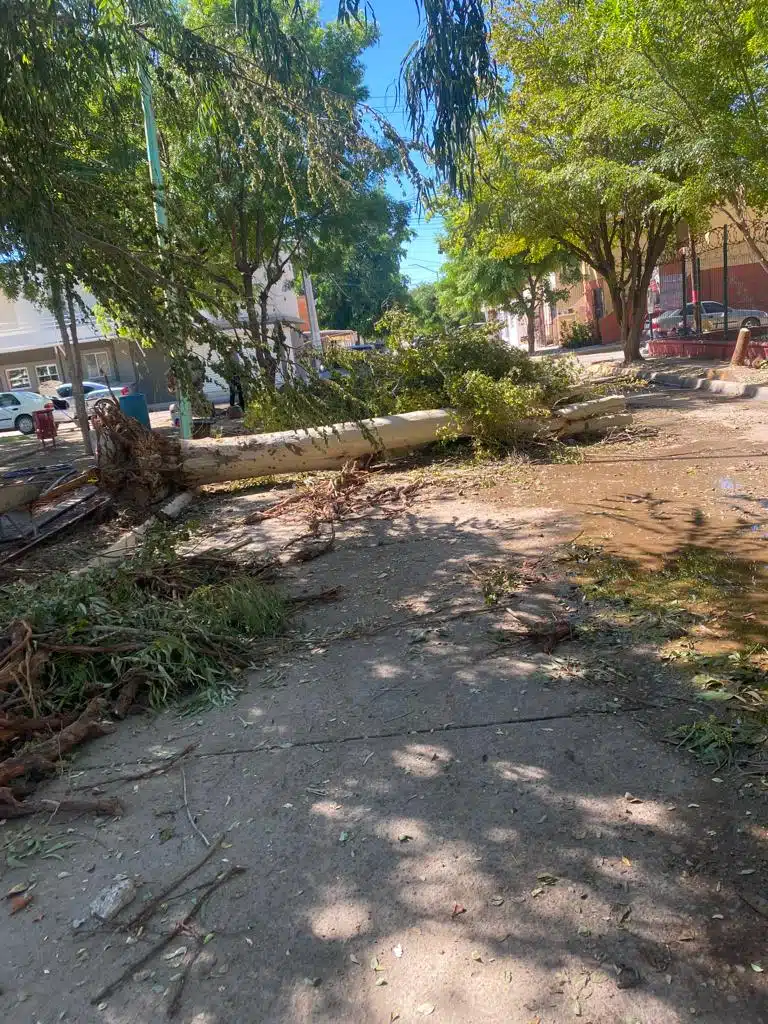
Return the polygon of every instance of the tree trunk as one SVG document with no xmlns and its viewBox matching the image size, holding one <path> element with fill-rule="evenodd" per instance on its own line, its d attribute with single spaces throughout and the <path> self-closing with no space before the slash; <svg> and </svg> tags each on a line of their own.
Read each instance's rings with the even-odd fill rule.
<svg viewBox="0 0 768 1024">
<path fill-rule="evenodd" d="M 72 366 L 72 387 L 77 419 L 81 429 L 86 453 L 92 455 L 93 451 L 87 411 L 83 389 L 83 375 L 82 362 L 76 323 L 76 313 L 73 289 L 68 281 L 66 288 L 66 294 L 72 354 L 71 362 Z"/>
<path fill-rule="evenodd" d="M 274 387 L 276 380 L 279 353 L 273 355 L 272 346 L 272 341 L 269 334 L 268 319 L 268 294 L 265 290 L 259 294 L 259 309 L 260 337 L 266 363 L 265 370 L 269 384 Z"/>
<path fill-rule="evenodd" d="M 257 361 L 265 376 L 274 383 L 276 368 L 270 349 L 268 332 L 264 329 L 266 325 L 262 323 L 256 303 L 253 286 L 253 272 L 249 269 L 241 272 L 249 335 L 256 354 Z"/>
<path fill-rule="evenodd" d="M 348 461 L 379 451 L 409 450 L 435 441 L 445 434 L 446 429 L 455 429 L 457 416 L 449 410 L 439 409 L 400 414 L 366 421 L 366 432 L 354 423 L 341 423 L 322 429 L 298 430 L 211 440 L 205 439 L 180 442 L 180 472 L 183 485 L 190 487 L 208 483 L 228 481 L 275 474 L 342 468 Z"/>
<path fill-rule="evenodd" d="M 69 330 L 74 328 L 75 319 L 72 308 L 71 289 L 67 287 L 67 303 L 69 307 L 70 328 L 67 327 L 61 283 L 57 275 L 49 273 L 51 300 L 51 308 L 58 327 L 65 355 L 65 359 L 72 386 L 75 403 L 75 418 L 82 433 L 85 451 L 89 455 L 93 455 L 93 449 L 82 389 L 82 375 L 78 373 L 76 357 Z"/>
<path fill-rule="evenodd" d="M 624 354 L 624 364 L 628 365 L 634 362 L 643 360 L 640 351 L 643 318 L 639 311 L 640 302 L 645 293 L 640 289 L 629 287 L 626 294 L 619 289 L 617 284 L 612 286 L 609 280 L 608 283 L 620 331 L 620 339 Z"/>
<path fill-rule="evenodd" d="M 529 309 L 526 314 L 527 318 L 527 342 L 529 355 L 533 355 L 535 352 L 535 330 L 536 316 L 535 309 Z"/>
</svg>

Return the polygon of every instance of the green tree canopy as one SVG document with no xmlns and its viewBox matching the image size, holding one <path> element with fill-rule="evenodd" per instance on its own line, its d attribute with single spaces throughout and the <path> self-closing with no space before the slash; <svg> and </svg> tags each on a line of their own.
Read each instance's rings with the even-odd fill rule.
<svg viewBox="0 0 768 1024">
<path fill-rule="evenodd" d="M 395 147 L 406 162 L 408 149 L 377 113 L 362 103 L 358 69 L 341 59 L 351 38 L 371 37 L 359 0 L 339 0 L 339 15 L 347 23 L 332 32 L 321 32 L 315 7 L 276 0 L 236 0 L 235 4 L 203 0 L 181 5 L 167 0 L 111 0 L 94 4 L 89 0 L 5 0 L 0 18 L 0 183 L 4 198 L 0 229 L 0 255 L 17 261 L 22 280 L 31 281 L 55 266 L 94 293 L 114 320 L 138 336 L 180 352 L 192 336 L 209 337 L 211 325 L 199 316 L 199 294 L 190 285 L 188 265 L 198 254 L 184 250 L 178 234 L 162 254 L 157 252 L 149 186 L 141 166 L 143 146 L 137 67 L 141 63 L 159 99 L 176 93 L 188 118 L 186 130 L 191 140 L 208 129 L 211 147 L 226 137 L 230 158 L 239 154 L 236 131 L 258 118 L 280 187 L 291 186 L 289 153 L 307 160 L 303 180 L 318 201 L 325 178 L 342 179 L 335 171 L 340 155 L 350 152 L 349 135 L 369 137 L 374 151 Z M 492 75 L 481 0 L 415 0 L 423 13 L 423 39 L 410 53 L 408 101 L 421 143 L 431 147 L 438 171 L 456 177 L 459 151 L 467 148 L 472 117 L 481 104 L 485 78 Z M 173 137 L 168 119 L 165 124 L 168 158 Z M 190 216 L 181 220 L 186 237 L 191 236 Z M 298 211 L 302 200 L 300 187 L 292 198 Z M 174 302 L 166 301 L 173 282 Z"/>
<path fill-rule="evenodd" d="M 365 337 L 374 336 L 376 324 L 387 309 L 407 303 L 407 285 L 400 271 L 405 244 L 411 235 L 408 219 L 411 205 L 393 199 L 378 187 L 350 197 L 340 208 L 336 229 L 326 243 L 315 246 L 315 252 L 309 258 L 308 269 L 312 272 L 320 327 L 355 330 Z"/>
<path fill-rule="evenodd" d="M 698 215 L 701 200 L 686 188 L 688 167 L 681 153 L 684 133 L 659 111 L 656 94 L 642 57 L 601 32 L 588 7 L 561 0 L 515 0 L 494 15 L 493 44 L 500 63 L 510 72 L 511 84 L 501 110 L 479 150 L 484 172 L 473 201 L 487 205 L 505 228 L 508 254 L 521 253 L 547 239 L 594 268 L 604 279 L 612 299 L 627 360 L 638 358 L 646 295 L 652 273 L 680 217 Z"/>
<path fill-rule="evenodd" d="M 445 196 L 441 204 L 446 228 L 441 247 L 448 255 L 438 287 L 441 309 L 471 320 L 479 320 L 486 308 L 507 312 L 526 320 L 528 351 L 534 352 L 536 319 L 541 306 L 550 304 L 568 295 L 567 286 L 580 278 L 578 262 L 569 250 L 552 240 L 542 239 L 535 243 L 521 246 L 518 240 L 510 245 L 506 217 L 499 219 L 498 211 L 482 199 L 460 202 Z"/>
<path fill-rule="evenodd" d="M 764 221 L 768 212 L 768 10 L 764 3 L 753 0 L 710 0 L 693 4 L 682 0 L 635 0 L 631 3 L 618 3 L 613 0 L 589 0 L 590 16 L 612 45 L 631 50 L 641 59 L 641 78 L 653 96 L 657 114 L 675 128 L 681 160 L 686 164 L 686 189 L 704 211 L 717 207 L 740 229 L 759 264 L 768 272 L 768 232 Z"/>
</svg>

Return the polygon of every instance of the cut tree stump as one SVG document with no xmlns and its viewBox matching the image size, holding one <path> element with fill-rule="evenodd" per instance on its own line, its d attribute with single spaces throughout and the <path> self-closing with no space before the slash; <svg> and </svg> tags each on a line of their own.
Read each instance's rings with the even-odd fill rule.
<svg viewBox="0 0 768 1024">
<path fill-rule="evenodd" d="M 731 365 L 736 365 L 740 366 L 744 364 L 747 352 L 751 339 L 751 332 L 749 328 L 744 327 L 740 329 L 733 354 L 731 358 Z"/>
</svg>

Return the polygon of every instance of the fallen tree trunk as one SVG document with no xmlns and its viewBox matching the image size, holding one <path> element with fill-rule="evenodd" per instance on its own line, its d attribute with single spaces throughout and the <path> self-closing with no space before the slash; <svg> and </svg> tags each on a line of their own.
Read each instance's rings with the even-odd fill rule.
<svg viewBox="0 0 768 1024">
<path fill-rule="evenodd" d="M 456 417 L 450 410 L 439 409 L 399 414 L 365 421 L 361 426 L 351 423 L 342 423 L 323 429 L 311 429 L 307 431 L 289 431 L 219 439 L 185 440 L 180 443 L 180 471 L 184 485 L 190 487 L 199 485 L 285 473 L 338 469 L 351 460 L 383 451 L 409 450 L 436 441 L 449 429 L 455 429 Z"/>
<path fill-rule="evenodd" d="M 432 409 L 376 418 L 356 423 L 340 423 L 326 427 L 222 438 L 173 441 L 163 438 L 154 445 L 154 435 L 135 421 L 126 429 L 118 409 L 100 426 L 99 470 L 106 476 L 102 483 L 116 492 L 128 492 L 136 503 L 138 494 L 159 499 L 175 488 L 193 488 L 202 485 L 283 474 L 342 469 L 348 463 L 373 454 L 406 452 L 449 436 L 472 435 L 471 423 L 461 425 L 456 412 L 449 409 Z M 627 407 L 623 396 L 613 396 L 559 409 L 553 417 L 518 422 L 518 435 L 566 436 L 571 433 L 594 432 L 629 423 L 629 414 L 603 415 Z M 129 553 L 135 542 L 122 540 L 98 560 L 120 559 Z"/>
<path fill-rule="evenodd" d="M 559 407 L 552 413 L 555 418 L 567 421 L 578 421 L 615 412 L 626 411 L 626 398 L 622 395 L 612 395 Z"/>
<path fill-rule="evenodd" d="M 602 433 L 611 429 L 629 426 L 632 421 L 632 413 L 625 412 L 582 420 L 568 421 L 557 431 L 557 438 L 571 437 L 579 434 Z"/>
</svg>

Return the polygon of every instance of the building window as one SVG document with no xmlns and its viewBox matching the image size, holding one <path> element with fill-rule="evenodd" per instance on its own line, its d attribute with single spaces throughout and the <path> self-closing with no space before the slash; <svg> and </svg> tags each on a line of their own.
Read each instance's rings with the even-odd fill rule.
<svg viewBox="0 0 768 1024">
<path fill-rule="evenodd" d="M 57 364 L 43 364 L 35 367 L 35 371 L 39 385 L 51 381 L 56 381 L 60 380 Z"/>
<path fill-rule="evenodd" d="M 96 381 L 102 381 L 111 371 L 110 363 L 108 353 L 104 352 L 88 352 L 84 354 L 85 372 L 87 378 Z"/>
<path fill-rule="evenodd" d="M 30 387 L 30 379 L 28 371 L 26 367 L 10 368 L 6 371 L 8 381 L 9 389 L 13 390 L 26 389 Z"/>
</svg>

